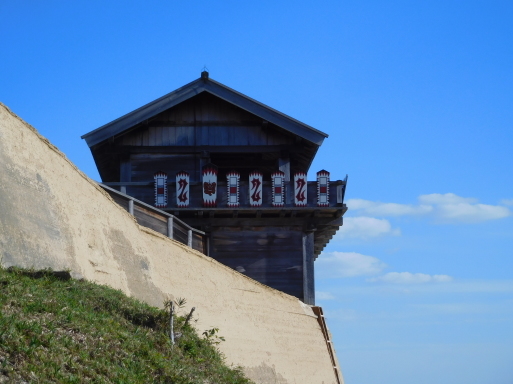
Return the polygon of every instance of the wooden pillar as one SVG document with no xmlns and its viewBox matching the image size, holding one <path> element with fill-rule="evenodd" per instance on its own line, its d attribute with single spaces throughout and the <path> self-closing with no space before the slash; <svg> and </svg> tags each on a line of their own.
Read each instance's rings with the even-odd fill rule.
<svg viewBox="0 0 513 384">
<path fill-rule="evenodd" d="M 200 154 L 199 159 L 199 168 L 198 172 L 194 175 L 194 178 L 191 178 L 191 181 L 197 181 L 201 182 L 202 180 L 202 170 L 203 168 L 206 164 L 210 163 L 210 153 L 206 151 L 204 151 Z"/>
<path fill-rule="evenodd" d="M 172 239 L 174 238 L 173 227 L 173 217 L 168 217 L 167 226 L 167 236 Z"/>
<path fill-rule="evenodd" d="M 290 182 L 290 158 L 288 153 L 282 153 L 278 161 L 279 170 L 285 174 L 284 178 L 285 182 L 285 204 L 291 204 L 292 200 L 293 190 L 293 186 L 291 189 Z"/>
<path fill-rule="evenodd" d="M 315 305 L 315 295 L 314 272 L 314 232 L 303 233 L 303 299 L 304 303 L 311 305 Z"/>
<path fill-rule="evenodd" d="M 290 181 L 290 158 L 288 157 L 280 157 L 278 160 L 279 170 L 285 173 L 285 181 Z"/>
<path fill-rule="evenodd" d="M 120 173 L 119 178 L 120 182 L 131 182 L 131 166 L 130 157 L 128 156 L 123 158 L 122 158 L 120 162 Z M 126 193 L 126 186 L 121 185 L 123 186 L 120 187 L 120 192 L 127 194 Z"/>
</svg>

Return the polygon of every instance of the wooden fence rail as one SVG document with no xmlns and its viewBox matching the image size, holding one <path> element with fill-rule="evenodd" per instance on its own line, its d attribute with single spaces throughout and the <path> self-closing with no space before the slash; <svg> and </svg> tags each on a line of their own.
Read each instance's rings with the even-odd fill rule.
<svg viewBox="0 0 513 384">
<path fill-rule="evenodd" d="M 155 181 L 133 182 L 126 182 L 107 182 L 102 184 L 136 197 L 140 200 L 153 205 L 155 201 Z M 329 206 L 320 208 L 331 208 L 340 206 L 344 202 L 344 198 L 347 181 L 347 179 L 330 181 L 329 186 Z M 189 184 L 189 194 L 190 200 L 189 205 L 186 209 L 199 209 L 203 208 L 203 183 L 192 180 Z M 255 208 L 250 203 L 249 182 L 242 179 L 239 183 L 239 208 Z M 271 181 L 263 181 L 262 188 L 261 204 L 257 209 L 262 209 L 273 208 L 272 201 L 272 185 Z M 228 208 L 227 186 L 225 181 L 219 181 L 217 184 L 217 208 Z M 317 181 L 307 181 L 307 208 L 319 208 L 317 205 Z M 294 181 L 286 181 L 284 184 L 285 192 L 284 199 L 285 207 L 290 208 L 294 207 Z M 172 180 L 166 182 L 167 188 L 168 208 L 172 207 L 176 207 L 176 197 L 177 193 L 176 182 Z"/>
<path fill-rule="evenodd" d="M 344 380 L 339 366 L 338 361 L 331 337 L 331 334 L 328 329 L 326 323 L 322 308 L 318 306 L 312 306 L 312 309 L 317 318 L 326 343 L 335 375 L 337 379 L 337 384 L 344 384 Z"/>
<path fill-rule="evenodd" d="M 196 250 L 208 255 L 208 238 L 205 233 L 196 229 L 191 227 L 173 215 L 167 213 L 132 197 L 116 190 L 104 184 L 98 183 L 112 198 L 117 203 L 135 217 L 139 224 L 150 228 Z"/>
</svg>

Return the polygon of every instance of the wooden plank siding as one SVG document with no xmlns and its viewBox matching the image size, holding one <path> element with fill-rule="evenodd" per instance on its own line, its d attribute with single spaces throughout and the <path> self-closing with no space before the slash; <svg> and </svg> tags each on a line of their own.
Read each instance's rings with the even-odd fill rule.
<svg viewBox="0 0 513 384">
<path fill-rule="evenodd" d="M 303 259 L 302 236 L 301 228 L 294 229 L 279 227 L 253 227 L 249 230 L 241 230 L 236 228 L 224 227 L 217 228 L 211 232 L 210 245 L 210 256 L 224 264 L 264 284 L 299 298 L 303 300 Z"/>
<path fill-rule="evenodd" d="M 179 171 L 185 170 L 191 174 L 191 180 L 195 181 L 200 179 L 199 159 L 199 155 L 183 154 L 155 154 L 132 154 L 130 159 L 131 169 L 131 180 L 135 182 L 144 181 L 152 182 L 153 180 L 155 172 L 161 171 L 168 173 L 168 180 L 172 180 Z"/>
<path fill-rule="evenodd" d="M 91 149 L 103 181 L 111 181 L 126 180 L 125 171 L 120 172 L 121 162 L 135 160 L 131 165 L 135 174 L 135 180 L 141 180 L 143 175 L 138 176 L 140 159 L 135 156 L 153 154 L 164 158 L 166 154 L 170 154 L 169 149 L 173 148 L 179 152 L 185 151 L 195 156 L 191 174 L 192 180 L 198 180 L 202 153 L 207 153 L 206 157 L 220 168 L 220 172 L 226 172 L 235 167 L 240 167 L 242 175 L 256 168 L 268 173 L 272 172 L 279 168 L 279 160 L 285 151 L 290 158 L 290 172 L 307 171 L 317 150 L 316 146 L 263 119 L 208 93 L 202 93 L 154 116 L 109 141 L 108 140 Z M 263 151 L 251 148 L 268 148 Z M 161 167 L 157 164 L 155 172 Z M 160 148 L 163 153 L 157 152 Z M 136 149 L 141 148 L 142 153 Z"/>
<path fill-rule="evenodd" d="M 293 139 L 269 130 L 264 131 L 261 127 L 249 126 L 215 126 L 203 125 L 199 122 L 192 126 L 174 126 L 150 127 L 126 134 L 120 138 L 117 144 L 127 146 L 141 146 L 145 145 L 154 146 L 209 146 L 230 145 L 234 146 L 267 145 L 294 145 Z"/>
<path fill-rule="evenodd" d="M 103 182 L 124 193 L 107 188 L 115 201 L 133 214 L 139 223 L 204 253 L 260 282 L 297 297 L 309 304 L 314 304 L 313 262 L 342 223 L 342 217 L 347 208 L 343 203 L 346 181 L 334 181 L 330 183 L 329 207 L 317 207 L 317 182 L 307 182 L 307 207 L 294 206 L 294 190 L 293 175 L 297 172 L 308 172 L 317 151 L 327 135 L 213 81 L 202 79 L 185 93 L 182 88 L 152 102 L 84 136 L 91 150 Z M 209 163 L 216 165 L 218 170 L 217 189 L 217 207 L 203 208 L 202 166 Z M 272 207 L 272 188 L 270 175 L 279 169 L 285 172 L 285 206 Z M 189 206 L 178 208 L 176 202 L 176 174 L 181 171 L 190 173 Z M 263 173 L 262 206 L 252 207 L 249 200 L 249 174 L 254 171 Z M 161 209 L 154 208 L 155 200 L 154 176 L 155 172 L 165 172 L 167 176 L 167 206 Z M 233 170 L 240 174 L 238 207 L 228 207 L 228 198 L 226 174 Z"/>
<path fill-rule="evenodd" d="M 145 226 L 154 230 L 160 233 L 165 234 L 167 233 L 167 218 L 160 215 L 156 214 L 145 208 L 134 204 L 134 215 L 136 219 L 139 224 Z"/>
<path fill-rule="evenodd" d="M 225 145 L 269 145 L 294 144 L 295 138 L 277 127 L 270 128 L 262 119 L 207 93 L 204 93 L 182 103 L 153 117 L 146 126 L 123 135 L 115 140 L 116 144 L 127 146 L 139 146 L 143 145 L 156 146 L 202 146 Z"/>
</svg>

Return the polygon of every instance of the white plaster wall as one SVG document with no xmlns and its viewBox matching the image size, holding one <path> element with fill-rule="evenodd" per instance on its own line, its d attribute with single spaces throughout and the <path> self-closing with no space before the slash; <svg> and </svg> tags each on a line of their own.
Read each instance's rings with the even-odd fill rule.
<svg viewBox="0 0 513 384">
<path fill-rule="evenodd" d="M 202 331 L 216 326 L 227 340 L 219 345 L 229 363 L 242 366 L 250 377 L 258 383 L 278 383 L 333 384 L 336 380 L 322 333 L 312 310 L 295 298 L 261 284 L 207 257 L 149 229 L 140 226 L 99 187 L 75 167 L 62 153 L 6 107 L 0 103 L 0 261 L 5 268 L 12 265 L 37 268 L 70 269 L 74 275 L 119 289 L 130 295 L 160 307 L 166 299 L 182 297 L 187 299 L 188 307 L 196 307 L 197 328 Z"/>
</svg>

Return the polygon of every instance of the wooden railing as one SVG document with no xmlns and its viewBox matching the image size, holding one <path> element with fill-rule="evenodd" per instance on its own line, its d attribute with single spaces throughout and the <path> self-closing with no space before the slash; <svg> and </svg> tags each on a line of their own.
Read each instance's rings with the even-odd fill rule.
<svg viewBox="0 0 513 384">
<path fill-rule="evenodd" d="M 203 232 L 191 227 L 176 217 L 123 193 L 116 190 L 104 184 L 100 183 L 98 184 L 110 195 L 113 200 L 135 217 L 139 224 L 152 229 L 196 250 L 208 255 L 208 237 Z"/>
<path fill-rule="evenodd" d="M 322 308 L 318 306 L 312 306 L 312 310 L 317 317 L 319 325 L 323 334 L 334 371 L 335 375 L 337 379 L 337 384 L 344 384 L 344 380 L 339 366 L 338 361 L 332 340 L 331 339 L 331 334 L 328 329 L 326 323 L 325 316 L 324 316 Z"/>
<path fill-rule="evenodd" d="M 240 206 L 234 209 L 273 209 L 294 208 L 294 198 L 293 194 L 294 188 L 292 181 L 285 182 L 285 206 L 278 208 L 272 207 L 272 185 L 270 181 L 263 181 L 262 198 L 262 205 L 258 207 L 252 207 L 249 202 L 249 186 L 247 181 L 240 181 L 239 196 Z M 317 181 L 312 181 L 307 182 L 307 207 L 302 208 L 318 208 L 322 209 L 339 207 L 343 205 L 347 181 L 347 176 L 345 180 L 330 181 L 329 192 L 329 207 L 317 207 Z M 150 203 L 155 201 L 154 181 L 146 181 L 142 182 L 108 182 L 103 184 L 137 197 L 140 200 Z M 176 209 L 176 183 L 173 181 L 168 181 L 168 206 L 165 210 L 175 209 L 180 211 L 185 210 L 203 210 L 203 203 L 202 199 L 203 195 L 202 183 L 198 182 L 190 182 L 190 206 L 187 208 L 180 208 Z M 219 181 L 217 191 L 217 209 L 227 208 L 227 189 L 225 181 Z"/>
</svg>

